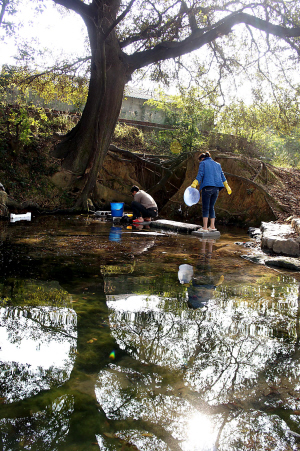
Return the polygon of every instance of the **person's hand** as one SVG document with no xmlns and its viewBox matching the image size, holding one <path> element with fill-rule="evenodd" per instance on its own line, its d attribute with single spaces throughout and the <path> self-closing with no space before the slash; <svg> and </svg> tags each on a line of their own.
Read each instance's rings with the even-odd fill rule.
<svg viewBox="0 0 300 451">
<path fill-rule="evenodd" d="M 199 185 L 199 183 L 197 179 L 196 179 L 192 182 L 191 187 L 193 188 L 197 188 Z"/>
<path fill-rule="evenodd" d="M 226 189 L 229 195 L 233 192 L 232 191 L 230 187 L 227 182 L 226 180 L 225 182 L 223 182 Z"/>
</svg>

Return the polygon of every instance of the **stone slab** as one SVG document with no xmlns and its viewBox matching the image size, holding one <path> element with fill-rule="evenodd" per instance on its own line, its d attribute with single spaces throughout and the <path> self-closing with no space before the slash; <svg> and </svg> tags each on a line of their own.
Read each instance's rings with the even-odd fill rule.
<svg viewBox="0 0 300 451">
<path fill-rule="evenodd" d="M 202 238 L 211 238 L 216 239 L 220 238 L 221 235 L 219 231 L 210 231 L 206 232 L 200 231 L 193 231 L 192 234 L 198 236 Z"/>
<path fill-rule="evenodd" d="M 153 227 L 170 230 L 183 232 L 188 233 L 192 233 L 190 232 L 195 231 L 200 228 L 200 226 L 195 224 L 184 223 L 175 221 L 161 219 L 161 220 L 152 221 L 151 223 L 151 227 Z"/>
<path fill-rule="evenodd" d="M 220 237 L 220 233 L 219 231 L 207 232 L 201 232 L 197 230 L 201 227 L 199 225 L 195 224 L 184 223 L 175 221 L 167 220 L 157 220 L 151 222 L 151 227 L 155 227 L 157 228 L 170 230 L 178 232 L 190 233 L 193 235 L 200 236 L 198 237 L 204 238 L 202 237 L 209 238 L 214 238 L 216 239 Z"/>
</svg>

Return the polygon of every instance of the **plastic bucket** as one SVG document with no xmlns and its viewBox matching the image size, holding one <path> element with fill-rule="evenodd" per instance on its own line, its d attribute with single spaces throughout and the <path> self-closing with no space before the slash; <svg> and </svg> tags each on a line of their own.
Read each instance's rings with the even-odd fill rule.
<svg viewBox="0 0 300 451">
<path fill-rule="evenodd" d="M 200 198 L 200 193 L 198 189 L 192 188 L 191 186 L 187 188 L 186 189 L 184 193 L 184 201 L 187 206 L 191 206 L 196 204 L 199 202 Z"/>
<path fill-rule="evenodd" d="M 123 202 L 119 202 L 115 203 L 111 203 L 111 215 L 114 217 L 121 217 L 123 216 L 124 204 Z"/>
</svg>

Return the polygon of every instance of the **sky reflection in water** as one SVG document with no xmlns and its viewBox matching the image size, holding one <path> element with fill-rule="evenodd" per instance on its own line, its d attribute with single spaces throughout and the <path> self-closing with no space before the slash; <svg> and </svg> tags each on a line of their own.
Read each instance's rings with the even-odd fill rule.
<svg viewBox="0 0 300 451">
<path fill-rule="evenodd" d="M 270 415 L 254 408 L 258 398 L 261 409 L 275 409 L 285 405 L 288 386 L 292 392 L 296 387 L 300 374 L 299 361 L 293 362 L 290 356 L 298 350 L 299 327 L 298 282 L 283 276 L 278 285 L 265 281 L 260 285 L 241 286 L 237 283 L 224 284 L 214 287 L 207 302 L 199 309 L 188 308 L 188 304 L 181 300 L 150 295 L 107 295 L 107 304 L 110 310 L 110 326 L 118 345 L 135 359 L 153 369 L 159 367 L 172 372 L 172 378 L 160 370 L 145 377 L 144 372 L 133 372 L 128 368 L 113 365 L 99 373 L 96 395 L 108 418 L 116 420 L 138 420 L 158 425 L 168 431 L 184 451 L 225 449 L 274 449 L 283 450 L 294 442 L 286 423 L 276 415 Z M 282 385 L 286 385 L 283 396 L 279 395 Z M 115 387 L 112 394 L 107 387 Z M 146 446 L 138 449 L 154 449 Z M 186 282 L 187 298 L 189 286 Z M 273 386 L 278 386 L 278 394 Z M 248 411 L 240 412 L 244 407 Z M 194 272 L 189 269 L 190 276 Z"/>
<path fill-rule="evenodd" d="M 144 451 L 183 451 L 282 450 L 297 450 L 297 438 L 290 431 L 300 432 L 299 416 L 300 406 L 300 371 L 299 282 L 290 275 L 277 273 L 241 260 L 232 238 L 221 237 L 220 241 L 208 243 L 195 237 L 156 233 L 107 227 L 78 219 L 69 221 L 67 231 L 57 236 L 55 227 L 46 235 L 44 226 L 31 235 L 29 228 L 16 235 L 15 242 L 31 244 L 23 261 L 38 262 L 36 267 L 28 265 L 35 276 L 35 285 L 51 290 L 52 283 L 65 290 L 66 298 L 59 306 L 48 303 L 33 305 L 18 295 L 0 308 L 1 384 L 0 426 L 3 449 L 81 450 L 98 448 L 103 451 L 118 451 L 123 448 Z M 7 264 L 7 280 L 0 284 L 3 300 L 7 295 L 7 286 L 14 270 Z"/>
<path fill-rule="evenodd" d="M 10 307 L 0 308 L 0 336 L 1 350 L 0 377 L 2 381 L 1 395 L 10 403 L 37 394 L 40 390 L 49 389 L 54 382 L 59 385 L 69 378 L 74 362 L 75 357 L 77 333 L 76 328 L 76 313 L 72 309 L 47 307 L 27 308 Z M 51 373 L 51 384 L 50 382 L 49 373 Z M 53 328 L 57 330 L 53 334 Z"/>
</svg>

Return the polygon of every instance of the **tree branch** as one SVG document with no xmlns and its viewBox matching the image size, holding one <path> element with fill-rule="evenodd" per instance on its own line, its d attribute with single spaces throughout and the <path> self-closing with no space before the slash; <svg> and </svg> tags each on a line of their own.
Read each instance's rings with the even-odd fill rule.
<svg viewBox="0 0 300 451">
<path fill-rule="evenodd" d="M 55 3 L 65 7 L 72 10 L 77 13 L 82 17 L 86 16 L 90 17 L 90 6 L 84 3 L 80 0 L 53 0 L 54 2 Z"/>
<path fill-rule="evenodd" d="M 131 0 L 127 7 L 123 12 L 113 23 L 109 28 L 107 32 L 105 34 L 104 39 L 106 39 L 113 29 L 123 20 L 130 10 L 132 6 L 135 1 L 136 0 Z"/>
<path fill-rule="evenodd" d="M 135 70 L 156 62 L 177 57 L 198 49 L 222 36 L 229 34 L 232 30 L 232 26 L 243 23 L 249 25 L 259 30 L 264 31 L 280 38 L 286 39 L 292 37 L 300 37 L 300 27 L 287 28 L 279 25 L 274 25 L 267 21 L 246 13 L 233 13 L 215 24 L 211 29 L 200 29 L 189 35 L 189 37 L 180 42 L 168 41 L 157 44 L 153 49 L 147 50 L 128 56 L 128 60 L 131 72 Z"/>
<path fill-rule="evenodd" d="M 0 26 L 1 26 L 5 12 L 6 7 L 8 3 L 8 0 L 3 0 L 2 5 L 2 6 L 0 14 Z"/>
</svg>

